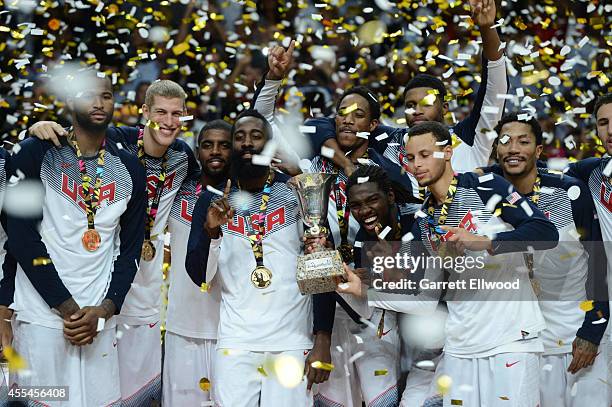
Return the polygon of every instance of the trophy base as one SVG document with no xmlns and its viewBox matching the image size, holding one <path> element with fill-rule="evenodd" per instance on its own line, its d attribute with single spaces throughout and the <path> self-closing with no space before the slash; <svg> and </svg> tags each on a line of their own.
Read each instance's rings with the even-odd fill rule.
<svg viewBox="0 0 612 407">
<path fill-rule="evenodd" d="M 344 270 L 340 253 L 336 250 L 325 250 L 318 252 L 298 256 L 296 277 L 298 286 L 302 295 L 316 294 L 335 291 L 338 283 L 347 278 L 347 276 Z"/>
</svg>

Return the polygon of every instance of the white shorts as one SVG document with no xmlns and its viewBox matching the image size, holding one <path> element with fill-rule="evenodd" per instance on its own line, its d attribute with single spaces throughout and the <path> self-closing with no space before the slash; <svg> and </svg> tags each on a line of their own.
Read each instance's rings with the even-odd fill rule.
<svg viewBox="0 0 612 407">
<path fill-rule="evenodd" d="M 159 324 L 129 325 L 118 322 L 117 329 L 119 364 L 119 371 L 121 388 L 122 406 L 126 407 L 150 405 L 152 400 L 161 401 L 161 338 Z"/>
<path fill-rule="evenodd" d="M 567 369 L 571 363 L 572 359 L 571 353 L 556 355 L 540 356 L 540 385 L 541 407 L 555 407 L 559 406 L 572 407 L 605 407 L 609 406 L 609 388 L 604 383 L 607 379 L 607 344 L 602 344 L 599 355 L 597 356 L 593 365 L 586 369 L 582 369 L 575 374 L 569 373 Z"/>
<path fill-rule="evenodd" d="M 451 377 L 452 384 L 448 393 L 444 395 L 444 407 L 461 405 L 465 407 L 495 406 L 502 405 L 506 407 L 535 407 L 540 403 L 539 392 L 539 358 L 537 353 L 502 353 L 490 357 L 478 358 L 459 358 L 445 354 L 437 372 Z"/>
<path fill-rule="evenodd" d="M 437 356 L 433 357 L 432 361 L 436 367 L 436 370 L 423 369 L 413 366 L 409 372 L 406 380 L 406 384 L 400 403 L 400 407 L 411 407 L 415 406 L 419 407 L 423 405 L 427 399 L 435 400 L 435 397 L 431 398 L 431 396 L 436 396 L 436 386 L 435 379 L 441 374 L 438 368 L 443 357 L 443 354 L 438 354 L 438 351 L 431 350 L 431 355 L 437 354 Z"/>
<path fill-rule="evenodd" d="M 38 404 L 56 407 L 111 406 L 121 406 L 121 397 L 119 389 L 118 358 L 114 329 L 99 331 L 92 344 L 81 346 L 75 346 L 65 339 L 61 329 L 55 329 L 16 320 L 13 326 L 14 337 L 13 342 L 15 349 L 27 363 L 27 371 L 21 371 L 11 375 L 11 386 L 68 386 L 69 401 L 58 402 L 48 401 Z"/>
<path fill-rule="evenodd" d="M 317 386 L 315 397 L 315 406 L 331 406 L 360 407 L 363 399 L 368 407 L 389 406 L 397 406 L 399 397 L 397 385 L 399 374 L 399 364 L 400 352 L 398 327 L 395 313 L 387 311 L 385 315 L 385 324 L 382 338 L 377 338 L 376 329 L 369 327 L 360 327 L 342 311 L 336 313 L 331 344 L 332 363 L 335 367 L 330 375 L 329 380 Z M 375 309 L 371 321 L 377 327 L 383 310 Z M 349 359 L 360 352 L 364 353 L 350 364 Z"/>
<path fill-rule="evenodd" d="M 224 407 L 275 407 L 283 406 L 292 407 L 310 407 L 313 399 L 307 391 L 307 382 L 305 378 L 295 388 L 287 388 L 280 384 L 270 366 L 270 361 L 274 358 L 281 355 L 294 357 L 303 367 L 309 350 L 305 350 L 278 352 L 256 352 L 237 350 L 217 349 L 215 354 L 213 370 L 215 374 L 215 382 L 211 383 L 212 395 L 215 406 Z"/>
<path fill-rule="evenodd" d="M 215 384 L 215 378 L 212 372 L 213 357 L 215 352 L 216 340 L 185 337 L 171 332 L 166 332 L 165 339 L 165 349 L 163 369 L 163 406 L 194 406 L 199 407 L 203 403 L 211 400 L 209 392 L 201 389 L 199 383 L 201 378 L 207 378 L 211 384 Z"/>
</svg>

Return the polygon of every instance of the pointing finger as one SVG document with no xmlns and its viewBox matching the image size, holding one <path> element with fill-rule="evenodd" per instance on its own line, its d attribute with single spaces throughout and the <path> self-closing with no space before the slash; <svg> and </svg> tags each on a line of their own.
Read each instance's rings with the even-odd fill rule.
<svg viewBox="0 0 612 407">
<path fill-rule="evenodd" d="M 230 196 L 229 195 L 231 188 L 231 181 L 232 180 L 228 179 L 224 190 L 223 197 L 225 199 L 226 199 Z"/>
<path fill-rule="evenodd" d="M 291 40 L 291 41 L 288 48 L 286 52 L 288 55 L 292 55 L 294 50 L 295 44 L 295 40 Z"/>
</svg>

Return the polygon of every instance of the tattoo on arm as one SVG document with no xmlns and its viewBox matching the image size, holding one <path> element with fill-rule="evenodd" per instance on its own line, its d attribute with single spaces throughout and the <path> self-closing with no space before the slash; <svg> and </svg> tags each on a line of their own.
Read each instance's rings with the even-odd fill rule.
<svg viewBox="0 0 612 407">
<path fill-rule="evenodd" d="M 115 313 L 116 309 L 116 307 L 113 301 L 107 298 L 108 299 L 103 300 L 103 301 L 100 306 L 105 310 L 107 317 L 106 319 L 110 319 Z"/>
<path fill-rule="evenodd" d="M 597 353 L 598 349 L 598 345 L 577 336 L 576 341 L 576 347 L 581 350 L 585 352 L 593 353 Z"/>
<path fill-rule="evenodd" d="M 60 312 L 62 318 L 67 319 L 73 314 L 80 309 L 79 305 L 77 304 L 75 300 L 71 297 L 55 308 Z"/>
</svg>

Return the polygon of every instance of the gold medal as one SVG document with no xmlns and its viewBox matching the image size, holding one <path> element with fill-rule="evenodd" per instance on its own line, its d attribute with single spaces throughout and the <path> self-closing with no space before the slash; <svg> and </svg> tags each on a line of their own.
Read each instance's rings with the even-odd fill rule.
<svg viewBox="0 0 612 407">
<path fill-rule="evenodd" d="M 252 283 L 256 288 L 261 289 L 265 289 L 271 285 L 272 273 L 270 270 L 263 266 L 257 266 L 255 270 L 251 274 L 250 278 Z"/>
<path fill-rule="evenodd" d="M 88 229 L 83 233 L 82 238 L 82 243 L 84 247 L 87 251 L 92 252 L 96 251 L 99 247 L 101 243 L 101 238 L 98 232 L 94 229 Z"/>
<path fill-rule="evenodd" d="M 145 240 L 142 247 L 141 254 L 141 258 L 146 261 L 151 261 L 155 257 L 156 251 L 154 246 L 151 240 Z"/>
</svg>

